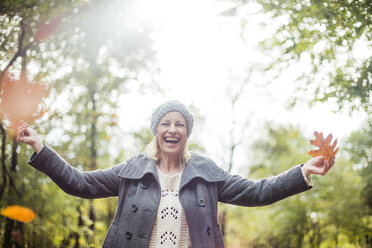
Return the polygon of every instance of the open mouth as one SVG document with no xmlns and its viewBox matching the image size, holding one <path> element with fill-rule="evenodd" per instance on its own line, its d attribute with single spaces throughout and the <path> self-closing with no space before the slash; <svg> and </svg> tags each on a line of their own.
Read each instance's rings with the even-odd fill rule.
<svg viewBox="0 0 372 248">
<path fill-rule="evenodd" d="M 179 139 L 177 138 L 166 137 L 165 139 L 164 139 L 166 143 L 169 143 L 174 144 L 178 143 Z"/>
</svg>

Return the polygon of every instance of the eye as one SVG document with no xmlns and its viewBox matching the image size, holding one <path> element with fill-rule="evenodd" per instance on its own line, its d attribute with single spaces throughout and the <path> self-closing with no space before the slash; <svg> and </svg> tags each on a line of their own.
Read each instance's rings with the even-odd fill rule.
<svg viewBox="0 0 372 248">
<path fill-rule="evenodd" d="M 176 126 L 181 127 L 185 127 L 185 124 L 181 123 L 177 123 Z"/>
<path fill-rule="evenodd" d="M 170 124 L 166 122 L 163 122 L 159 124 L 162 126 L 168 126 Z"/>
</svg>

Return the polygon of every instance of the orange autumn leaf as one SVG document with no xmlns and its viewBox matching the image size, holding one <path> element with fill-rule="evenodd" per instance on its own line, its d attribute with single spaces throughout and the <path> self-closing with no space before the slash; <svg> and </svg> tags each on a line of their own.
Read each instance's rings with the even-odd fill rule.
<svg viewBox="0 0 372 248">
<path fill-rule="evenodd" d="M 44 23 L 40 25 L 36 33 L 35 38 L 38 42 L 48 39 L 52 34 L 54 34 L 60 25 L 63 16 L 58 16 L 48 23 Z"/>
<path fill-rule="evenodd" d="M 13 206 L 9 206 L 2 210 L 0 214 L 10 219 L 16 220 L 21 222 L 28 223 L 32 221 L 36 216 L 36 215 L 31 209 L 24 207 L 16 205 L 11 205 Z"/>
<path fill-rule="evenodd" d="M 4 72 L 1 82 L 2 88 L 1 95 L 0 110 L 6 117 L 10 122 L 13 127 L 18 124 L 19 120 L 31 121 L 41 117 L 44 112 L 42 108 L 42 99 L 46 94 L 47 88 L 45 84 L 37 83 L 33 83 L 29 82 L 26 76 L 25 72 L 22 72 L 18 80 L 14 80 L 9 76 L 8 72 Z"/>
<path fill-rule="evenodd" d="M 340 148 L 335 149 L 337 144 L 337 140 L 336 138 L 331 146 L 331 142 L 333 138 L 332 134 L 329 134 L 324 140 L 323 133 L 314 131 L 315 139 L 316 140 L 310 140 L 310 143 L 315 146 L 319 147 L 319 149 L 317 150 L 312 150 L 307 154 L 310 154 L 312 157 L 323 156 L 324 159 L 330 161 L 335 158 L 335 156 Z"/>
</svg>

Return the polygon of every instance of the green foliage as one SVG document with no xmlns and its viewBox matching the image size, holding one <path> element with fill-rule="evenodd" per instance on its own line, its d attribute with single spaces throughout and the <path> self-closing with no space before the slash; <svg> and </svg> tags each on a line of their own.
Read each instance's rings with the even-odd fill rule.
<svg viewBox="0 0 372 248">
<path fill-rule="evenodd" d="M 312 176 L 314 188 L 307 192 L 286 199 L 269 206 L 248 209 L 241 207 L 228 207 L 228 222 L 226 238 L 228 246 L 237 247 L 366 247 L 372 236 L 372 219 L 361 193 L 363 188 L 363 178 L 360 174 L 360 169 L 355 168 L 353 161 L 349 159 L 341 148 L 341 153 L 336 156 L 336 165 L 325 177 Z M 312 148 L 307 139 L 301 134 L 301 130 L 294 127 L 275 127 L 271 124 L 267 128 L 267 134 L 253 145 L 249 177 L 255 179 L 272 176 L 290 168 L 294 165 L 307 161 L 311 157 L 306 153 Z M 364 146 L 353 145 L 356 150 Z"/>
<path fill-rule="evenodd" d="M 245 0 L 243 1 L 232 1 L 234 7 L 227 13 L 236 14 L 246 4 L 249 10 L 250 4 L 259 4 L 261 8 L 260 13 L 264 13 L 267 17 L 263 24 L 268 29 L 273 29 L 272 35 L 261 43 L 262 48 L 275 58 L 273 63 L 266 69 L 282 70 L 305 58 L 311 61 L 311 70 L 306 70 L 297 80 L 297 90 L 292 102 L 293 104 L 307 96 L 312 95 L 314 101 L 330 101 L 337 102 L 339 108 L 349 107 L 353 110 L 364 109 L 367 113 L 371 113 L 372 69 L 371 57 L 372 25 L 372 6 L 368 0 L 352 1 L 325 1 L 311 0 L 307 1 L 289 0 L 279 0 L 275 1 L 265 0 Z M 243 18 L 243 23 L 250 23 L 250 16 Z M 245 30 L 243 24 L 243 30 L 249 34 L 249 29 Z M 279 54 L 274 55 L 278 48 Z"/>
</svg>

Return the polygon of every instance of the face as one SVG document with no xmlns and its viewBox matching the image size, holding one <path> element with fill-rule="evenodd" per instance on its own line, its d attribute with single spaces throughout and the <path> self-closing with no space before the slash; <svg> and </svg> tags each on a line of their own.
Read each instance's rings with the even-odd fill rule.
<svg viewBox="0 0 372 248">
<path fill-rule="evenodd" d="M 183 148 L 187 138 L 187 128 L 185 119 L 183 115 L 179 112 L 170 112 L 166 114 L 160 121 L 157 131 L 158 141 L 160 148 L 161 152 L 166 155 L 179 155 Z"/>
</svg>

